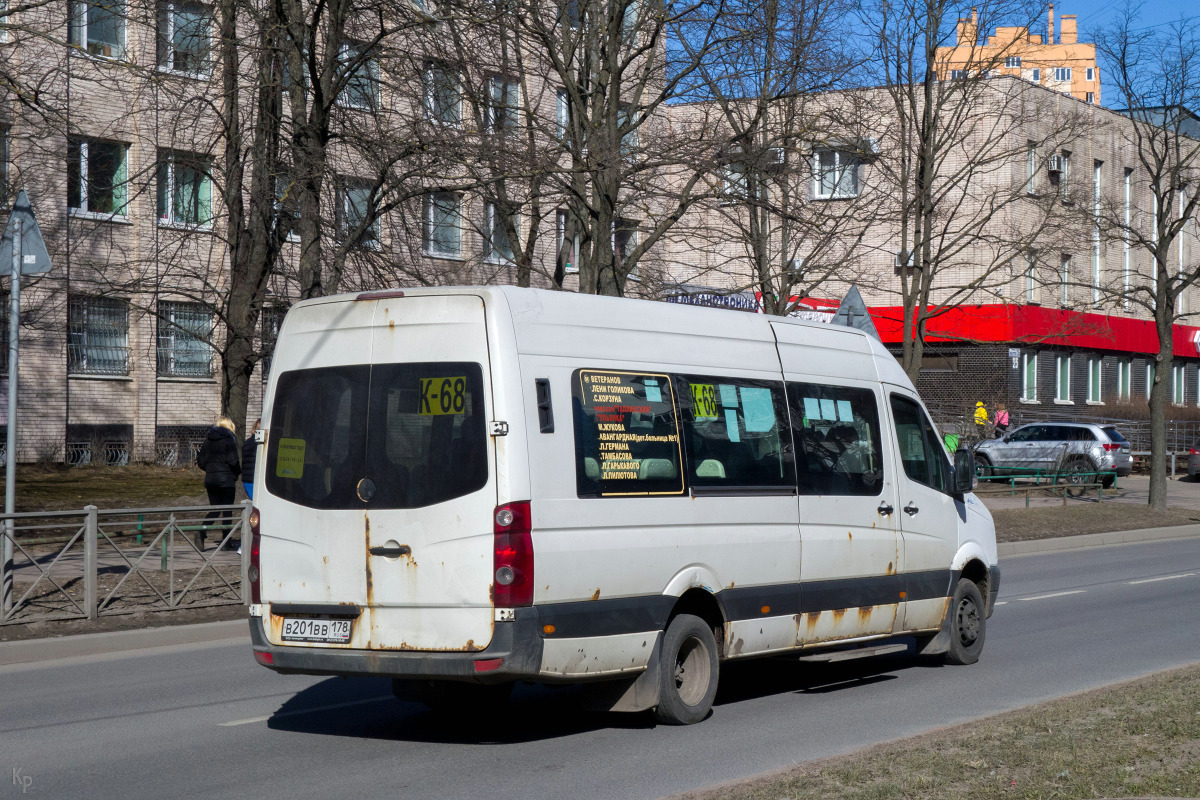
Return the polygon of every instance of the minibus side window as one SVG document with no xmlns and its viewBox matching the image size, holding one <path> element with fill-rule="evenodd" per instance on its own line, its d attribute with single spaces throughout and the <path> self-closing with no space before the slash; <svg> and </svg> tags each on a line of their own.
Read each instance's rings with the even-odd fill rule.
<svg viewBox="0 0 1200 800">
<path fill-rule="evenodd" d="M 795 453 L 798 490 L 801 495 L 846 496 L 875 496 L 881 494 L 884 474 L 878 409 L 875 393 L 869 389 L 840 386 L 789 382 L 787 386 Z"/>
<path fill-rule="evenodd" d="M 578 496 L 585 497 L 653 495 L 682 495 L 686 488 L 675 393 L 670 375 L 609 370 L 579 369 L 573 373 L 573 406 Z"/>
<path fill-rule="evenodd" d="M 909 398 L 893 394 L 891 400 L 898 444 L 905 473 L 908 478 L 947 494 L 951 494 L 951 472 L 946 451 L 933 428 L 918 404 Z"/>
<path fill-rule="evenodd" d="M 782 383 L 708 376 L 677 376 L 680 415 L 685 437 L 689 482 L 693 487 L 793 487 L 795 480 L 785 394 Z"/>
</svg>

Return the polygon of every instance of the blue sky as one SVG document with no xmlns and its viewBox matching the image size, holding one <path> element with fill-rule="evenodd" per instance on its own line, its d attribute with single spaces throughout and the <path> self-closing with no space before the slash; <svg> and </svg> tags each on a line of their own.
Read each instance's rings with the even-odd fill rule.
<svg viewBox="0 0 1200 800">
<path fill-rule="evenodd" d="M 1124 9 L 1127 0 L 1057 0 L 1055 6 L 1056 14 L 1076 14 L 1082 40 L 1091 41 L 1094 29 L 1113 23 L 1120 15 Z M 1139 18 L 1141 27 L 1164 26 L 1183 17 L 1190 18 L 1192 25 L 1200 24 L 1200 5 L 1192 0 L 1147 0 L 1141 4 Z"/>
</svg>

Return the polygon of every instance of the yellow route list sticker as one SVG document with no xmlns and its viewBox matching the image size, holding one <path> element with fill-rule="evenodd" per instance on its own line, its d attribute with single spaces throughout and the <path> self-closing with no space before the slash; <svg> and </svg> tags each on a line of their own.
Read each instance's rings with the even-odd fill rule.
<svg viewBox="0 0 1200 800">
<path fill-rule="evenodd" d="M 694 418 L 698 420 L 705 419 L 718 419 L 717 394 L 715 386 L 711 384 L 700 384 L 692 383 L 691 390 L 693 401 L 693 410 Z"/>
<path fill-rule="evenodd" d="M 456 377 L 426 378 L 420 380 L 419 415 L 460 415 L 465 412 L 467 399 L 467 383 L 465 375 Z"/>
<path fill-rule="evenodd" d="M 296 479 L 301 478 L 303 474 L 306 443 L 304 439 L 280 438 L 278 447 L 276 465 L 276 475 L 281 478 Z"/>
</svg>

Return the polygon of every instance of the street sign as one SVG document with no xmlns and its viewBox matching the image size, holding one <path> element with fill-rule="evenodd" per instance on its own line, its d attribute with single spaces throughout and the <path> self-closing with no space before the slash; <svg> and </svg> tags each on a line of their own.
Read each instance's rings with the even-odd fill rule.
<svg viewBox="0 0 1200 800">
<path fill-rule="evenodd" d="M 881 340 L 859 291 L 853 284 L 839 306 L 831 321 L 832 324 L 837 324 L 859 329 L 871 335 L 878 340 Z"/>
<path fill-rule="evenodd" d="M 21 275 L 40 275 L 50 271 L 51 263 L 28 197 L 23 188 L 18 194 L 0 243 L 0 276 L 12 274 L 14 230 L 19 223 L 21 227 Z"/>
</svg>

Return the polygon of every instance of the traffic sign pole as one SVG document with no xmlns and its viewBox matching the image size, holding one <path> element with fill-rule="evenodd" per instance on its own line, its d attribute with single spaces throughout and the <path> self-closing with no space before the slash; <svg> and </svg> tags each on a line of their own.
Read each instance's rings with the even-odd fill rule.
<svg viewBox="0 0 1200 800">
<path fill-rule="evenodd" d="M 18 357 L 20 281 L 22 268 L 22 221 L 17 219 L 13 228 L 12 277 L 10 304 L 8 369 L 8 386 L 5 506 L 5 513 L 11 515 L 15 509 L 16 416 L 18 389 Z M 12 608 L 13 580 L 13 519 L 6 518 L 2 566 L 0 570 L 0 591 L 3 611 L 6 615 Z"/>
</svg>

